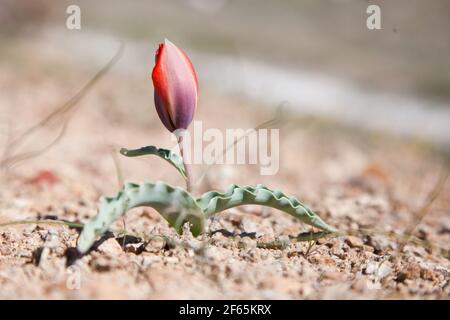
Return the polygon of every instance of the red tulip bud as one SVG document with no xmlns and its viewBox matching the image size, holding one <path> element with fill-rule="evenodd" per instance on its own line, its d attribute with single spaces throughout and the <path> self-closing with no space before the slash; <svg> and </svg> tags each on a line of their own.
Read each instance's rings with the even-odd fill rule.
<svg viewBox="0 0 450 320">
<path fill-rule="evenodd" d="M 191 62 L 184 52 L 179 49 L 169 40 L 165 39 L 164 43 L 160 44 L 156 54 L 156 62 L 152 72 L 152 78 L 154 86 L 154 99 L 157 112 L 162 122 L 167 129 L 172 132 L 178 129 L 187 129 L 193 118 L 196 109 L 198 97 L 198 83 L 195 71 Z"/>
</svg>

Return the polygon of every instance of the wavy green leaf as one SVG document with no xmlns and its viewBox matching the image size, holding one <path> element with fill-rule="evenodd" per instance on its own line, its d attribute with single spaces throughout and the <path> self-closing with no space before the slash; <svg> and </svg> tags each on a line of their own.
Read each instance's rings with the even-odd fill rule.
<svg viewBox="0 0 450 320">
<path fill-rule="evenodd" d="M 86 223 L 79 237 L 77 247 L 81 253 L 86 253 L 95 241 L 97 237 L 103 235 L 110 227 L 113 222 L 126 213 L 130 209 L 141 206 L 145 206 L 152 207 L 161 214 L 179 234 L 185 222 L 189 222 L 191 227 L 191 231 L 195 237 L 203 232 L 204 224 L 204 216 L 201 210 L 197 205 L 195 200 L 188 192 L 181 188 L 177 187 L 173 187 L 163 182 L 158 181 L 154 183 L 147 182 L 142 184 L 126 183 L 121 191 L 114 197 L 101 197 L 99 205 L 99 210 L 98 214 Z"/>
<path fill-rule="evenodd" d="M 147 146 L 137 149 L 130 149 L 122 148 L 120 151 L 121 154 L 128 157 L 135 157 L 147 155 L 155 155 L 165 160 L 170 163 L 174 167 L 175 167 L 186 181 L 187 177 L 185 169 L 182 158 L 177 154 L 167 149 L 158 148 L 154 146 Z"/>
<path fill-rule="evenodd" d="M 271 207 L 286 212 L 302 221 L 323 231 L 322 233 L 310 234 L 306 238 L 319 238 L 338 231 L 327 224 L 310 209 L 295 198 L 286 196 L 280 191 L 273 191 L 260 184 L 255 187 L 242 187 L 235 185 L 230 186 L 226 192 L 211 191 L 206 193 L 198 199 L 194 199 L 191 194 L 179 187 L 174 187 L 159 181 L 154 183 L 148 182 L 140 184 L 127 183 L 115 197 L 103 197 L 100 201 L 98 214 L 85 224 L 78 240 L 78 250 L 84 254 L 90 248 L 96 239 L 108 230 L 113 222 L 131 209 L 140 206 L 148 206 L 153 208 L 163 216 L 176 231 L 180 233 L 185 222 L 189 222 L 192 234 L 196 236 L 203 232 L 204 220 L 216 213 L 236 206 L 253 204 Z"/>
<path fill-rule="evenodd" d="M 289 197 L 285 195 L 280 191 L 273 191 L 258 183 L 256 187 L 246 186 L 248 187 L 242 187 L 235 185 L 231 185 L 226 192 L 221 192 L 211 191 L 206 193 L 196 200 L 198 204 L 203 211 L 206 217 L 210 217 L 216 213 L 230 208 L 242 205 L 261 205 L 271 207 L 287 213 L 297 218 L 307 224 L 329 233 L 334 233 L 338 231 L 324 222 L 321 218 L 305 205 L 300 202 L 294 197 Z"/>
</svg>

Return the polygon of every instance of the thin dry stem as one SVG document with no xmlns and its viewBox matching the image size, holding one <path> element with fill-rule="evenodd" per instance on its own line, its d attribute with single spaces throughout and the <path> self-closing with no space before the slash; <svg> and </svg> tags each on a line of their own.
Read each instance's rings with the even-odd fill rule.
<svg viewBox="0 0 450 320">
<path fill-rule="evenodd" d="M 438 180 L 423 204 L 419 209 L 416 214 L 412 224 L 406 229 L 405 234 L 405 238 L 398 248 L 398 252 L 401 253 L 403 249 L 407 242 L 409 242 L 409 238 L 413 235 L 415 230 L 429 212 L 432 205 L 441 192 L 448 178 L 449 174 L 449 170 L 448 166 L 444 165 Z"/>
<path fill-rule="evenodd" d="M 17 163 L 40 155 L 48 150 L 61 139 L 65 132 L 68 122 L 70 118 L 65 119 L 60 133 L 54 140 L 39 150 L 28 152 L 23 152 L 17 151 L 22 144 L 37 131 L 46 126 L 53 120 L 64 116 L 75 107 L 78 103 L 92 88 L 116 63 L 120 58 L 123 52 L 124 45 L 121 43 L 119 48 L 112 59 L 73 96 L 61 106 L 57 108 L 37 123 L 29 128 L 19 136 L 9 140 L 4 150 L 3 155 L 0 161 L 0 169 L 6 169 Z"/>
<path fill-rule="evenodd" d="M 240 141 L 245 138 L 250 134 L 260 129 L 268 128 L 278 123 L 282 122 L 283 118 L 283 108 L 285 103 L 283 102 L 277 109 L 274 118 L 264 122 L 249 130 L 244 134 L 228 145 L 215 157 L 213 162 L 206 167 L 196 182 L 194 189 L 197 189 L 202 181 L 207 175 L 212 167 L 214 166 L 218 159 L 224 155 L 233 147 Z"/>
</svg>

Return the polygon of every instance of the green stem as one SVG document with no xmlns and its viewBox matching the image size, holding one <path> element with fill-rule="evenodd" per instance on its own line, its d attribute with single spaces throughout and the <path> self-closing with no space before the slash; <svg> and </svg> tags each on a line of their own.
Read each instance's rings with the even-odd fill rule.
<svg viewBox="0 0 450 320">
<path fill-rule="evenodd" d="M 185 171 L 186 177 L 186 189 L 190 194 L 192 190 L 191 169 L 190 164 L 187 163 L 184 155 L 183 140 L 183 135 L 178 135 L 177 138 L 180 151 L 180 155 L 182 159 Z"/>
</svg>

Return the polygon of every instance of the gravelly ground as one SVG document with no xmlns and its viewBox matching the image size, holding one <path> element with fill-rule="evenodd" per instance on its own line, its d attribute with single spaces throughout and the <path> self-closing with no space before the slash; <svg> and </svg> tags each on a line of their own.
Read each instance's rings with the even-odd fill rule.
<svg viewBox="0 0 450 320">
<path fill-rule="evenodd" d="M 308 299 L 403 298 L 449 298 L 450 263 L 446 256 L 450 242 L 449 183 L 445 184 L 426 217 L 415 230 L 415 236 L 422 241 L 422 245 L 408 244 L 399 253 L 399 238 L 386 235 L 391 231 L 401 234 L 415 222 L 414 216 L 438 180 L 442 165 L 439 157 L 419 143 L 410 143 L 382 135 L 351 131 L 323 121 L 310 122 L 292 116 L 281 129 L 280 170 L 276 177 L 259 176 L 257 166 L 217 166 L 200 192 L 212 188 L 222 190 L 230 183 L 247 184 L 263 183 L 274 189 L 280 189 L 310 205 L 325 221 L 343 231 L 371 230 L 374 234 L 369 236 L 350 236 L 321 240 L 308 251 L 308 244 L 296 242 L 291 238 L 309 229 L 291 217 L 276 210 L 246 207 L 226 211 L 208 222 L 208 234 L 196 239 L 187 233 L 179 237 L 153 209 L 141 208 L 130 211 L 125 220 L 114 223 L 115 236 L 111 234 L 96 249 L 80 259 L 74 259 L 73 249 L 78 235 L 77 230 L 55 225 L 25 225 L 0 228 L 0 298 L 158 298 L 229 298 Z M 24 162 L 3 175 L 0 190 L 0 223 L 23 219 L 54 218 L 83 222 L 96 213 L 98 196 L 113 193 L 119 188 L 110 146 L 134 147 L 151 144 L 169 148 L 172 144 L 152 108 L 151 81 L 110 73 L 83 102 L 73 115 L 63 138 L 46 154 Z M 38 66 L 17 72 L 12 66 L 1 65 L 1 86 L 8 89 L 0 99 L 2 116 L 11 120 L 18 131 L 41 118 L 74 92 L 87 77 L 82 71 L 67 76 L 39 67 L 40 59 L 28 64 Z M 204 121 L 204 127 L 251 127 L 272 117 L 271 110 L 238 98 L 232 99 L 210 93 L 203 93 L 196 119 Z M 124 177 L 128 181 L 163 180 L 175 185 L 183 184 L 168 164 L 158 159 L 119 159 Z M 29 149 L 55 137 L 56 129 L 46 128 L 30 140 Z M 127 231 L 138 236 L 124 238 L 117 234 L 125 227 Z M 193 172 L 198 176 L 203 169 L 196 165 Z M 144 242 L 143 238 L 152 237 L 152 241 Z M 44 169 L 52 173 L 42 175 Z"/>
</svg>

